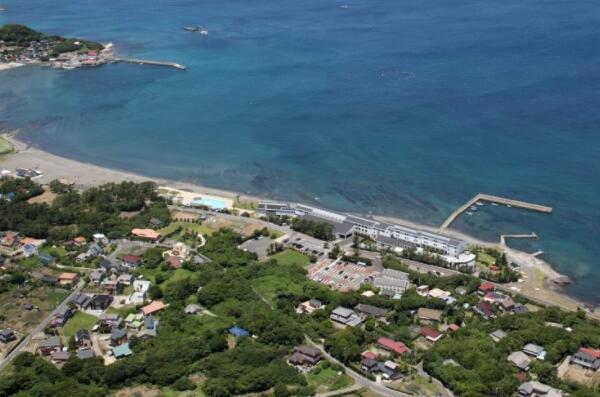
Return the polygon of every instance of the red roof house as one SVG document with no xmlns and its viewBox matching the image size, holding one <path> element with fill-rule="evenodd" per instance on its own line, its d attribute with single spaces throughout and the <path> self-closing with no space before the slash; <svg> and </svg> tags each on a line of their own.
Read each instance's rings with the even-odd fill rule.
<svg viewBox="0 0 600 397">
<path fill-rule="evenodd" d="M 364 351 L 361 355 L 362 358 L 365 359 L 375 360 L 377 358 L 377 354 L 373 352 L 369 351 Z"/>
<path fill-rule="evenodd" d="M 177 269 L 181 268 L 181 262 L 179 258 L 175 256 L 170 256 L 169 259 L 170 266 L 175 269 Z"/>
<path fill-rule="evenodd" d="M 487 303 L 482 301 L 477 304 L 473 309 L 474 311 L 482 316 L 487 319 L 494 316 L 494 313 L 492 307 Z"/>
<path fill-rule="evenodd" d="M 460 330 L 460 326 L 457 326 L 459 325 L 453 323 L 448 326 L 448 330 L 449 329 L 454 332 L 458 330 L 459 328 Z"/>
<path fill-rule="evenodd" d="M 580 350 L 582 352 L 589 354 L 595 358 L 598 359 L 600 359 L 600 350 L 589 348 L 581 347 Z"/>
<path fill-rule="evenodd" d="M 385 350 L 393 352 L 400 355 L 405 353 L 409 350 L 408 349 L 404 343 L 392 340 L 392 339 L 391 339 L 383 337 L 379 338 L 377 342 L 379 346 L 383 348 Z"/>
<path fill-rule="evenodd" d="M 479 287 L 479 292 L 482 292 L 480 293 L 485 294 L 489 292 L 493 292 L 495 290 L 495 286 L 492 283 L 488 282 L 483 282 Z"/>
<path fill-rule="evenodd" d="M 420 328 L 420 334 L 428 340 L 432 342 L 437 342 L 444 335 L 434 328 L 430 326 L 425 326 Z"/>
</svg>

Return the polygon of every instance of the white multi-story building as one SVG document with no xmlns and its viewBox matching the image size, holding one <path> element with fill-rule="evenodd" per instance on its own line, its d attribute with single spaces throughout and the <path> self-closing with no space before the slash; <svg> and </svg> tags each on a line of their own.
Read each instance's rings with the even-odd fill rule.
<svg viewBox="0 0 600 397">
<path fill-rule="evenodd" d="M 355 233 L 371 237 L 381 247 L 399 248 L 420 247 L 438 250 L 446 255 L 457 258 L 466 250 L 468 242 L 431 232 L 396 224 L 385 223 L 359 217 L 353 215 L 343 214 L 299 204 L 262 202 L 258 206 L 256 211 L 259 215 L 296 216 L 311 218 L 333 224 L 336 237 L 345 238 Z"/>
</svg>

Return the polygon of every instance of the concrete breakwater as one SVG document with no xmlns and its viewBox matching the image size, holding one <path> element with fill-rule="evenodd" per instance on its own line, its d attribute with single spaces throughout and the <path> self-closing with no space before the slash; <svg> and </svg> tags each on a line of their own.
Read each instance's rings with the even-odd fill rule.
<svg viewBox="0 0 600 397">
<path fill-rule="evenodd" d="M 506 198 L 480 193 L 479 193 L 472 198 L 452 213 L 442 224 L 438 230 L 442 232 L 446 229 L 464 212 L 479 201 L 501 204 L 545 213 L 552 213 L 553 209 L 552 207 Z"/>
<path fill-rule="evenodd" d="M 187 68 L 186 66 L 178 63 L 165 61 L 156 61 L 133 58 L 129 58 L 115 57 L 110 59 L 111 62 L 119 62 L 136 64 L 145 65 L 150 65 L 170 67 L 175 68 L 181 70 L 186 70 Z"/>
</svg>

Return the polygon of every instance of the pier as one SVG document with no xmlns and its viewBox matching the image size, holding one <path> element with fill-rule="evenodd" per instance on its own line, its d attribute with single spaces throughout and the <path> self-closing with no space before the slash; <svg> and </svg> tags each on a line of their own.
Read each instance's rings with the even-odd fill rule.
<svg viewBox="0 0 600 397">
<path fill-rule="evenodd" d="M 450 226 L 461 214 L 480 201 L 485 202 L 501 204 L 544 213 L 552 213 L 553 209 L 552 207 L 516 200 L 496 196 L 480 193 L 479 193 L 451 214 L 438 229 L 441 233 Z"/>
<path fill-rule="evenodd" d="M 506 239 L 538 239 L 538 238 L 537 234 L 532 232 L 533 233 L 527 234 L 510 234 L 502 235 L 500 236 L 501 244 L 504 245 L 506 244 Z"/>
<path fill-rule="evenodd" d="M 131 64 L 149 65 L 162 66 L 175 68 L 181 70 L 187 70 L 186 66 L 181 64 L 172 62 L 164 61 L 156 61 L 140 59 L 132 58 L 112 58 L 111 61 L 114 62 L 133 63 Z"/>
</svg>

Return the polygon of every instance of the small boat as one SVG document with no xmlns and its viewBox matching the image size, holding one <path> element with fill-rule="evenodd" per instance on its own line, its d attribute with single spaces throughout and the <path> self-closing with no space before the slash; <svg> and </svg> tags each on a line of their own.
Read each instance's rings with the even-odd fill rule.
<svg viewBox="0 0 600 397">
<path fill-rule="evenodd" d="M 513 207 L 509 204 L 505 205 L 509 208 L 511 208 Z"/>
<path fill-rule="evenodd" d="M 342 4 L 344 5 L 340 5 L 339 8 L 344 9 L 349 9 L 349 5 L 347 4 Z"/>
<path fill-rule="evenodd" d="M 208 30 L 204 29 L 202 30 L 200 30 L 200 34 L 203 35 L 208 35 Z"/>
<path fill-rule="evenodd" d="M 200 28 L 199 27 L 195 27 L 187 26 L 189 27 L 184 27 L 184 31 L 185 30 L 189 32 L 196 32 L 200 30 Z"/>
<path fill-rule="evenodd" d="M 471 206 L 470 209 L 472 211 L 476 211 L 479 209 L 475 206 Z"/>
<path fill-rule="evenodd" d="M 491 205 L 494 206 L 498 206 L 498 204 L 494 202 L 492 202 Z"/>
<path fill-rule="evenodd" d="M 472 216 L 474 214 L 472 212 L 468 211 L 467 210 L 466 215 Z"/>
<path fill-rule="evenodd" d="M 480 201 L 476 202 L 476 205 L 481 206 L 485 205 L 484 204 L 483 202 L 478 202 Z"/>
</svg>

